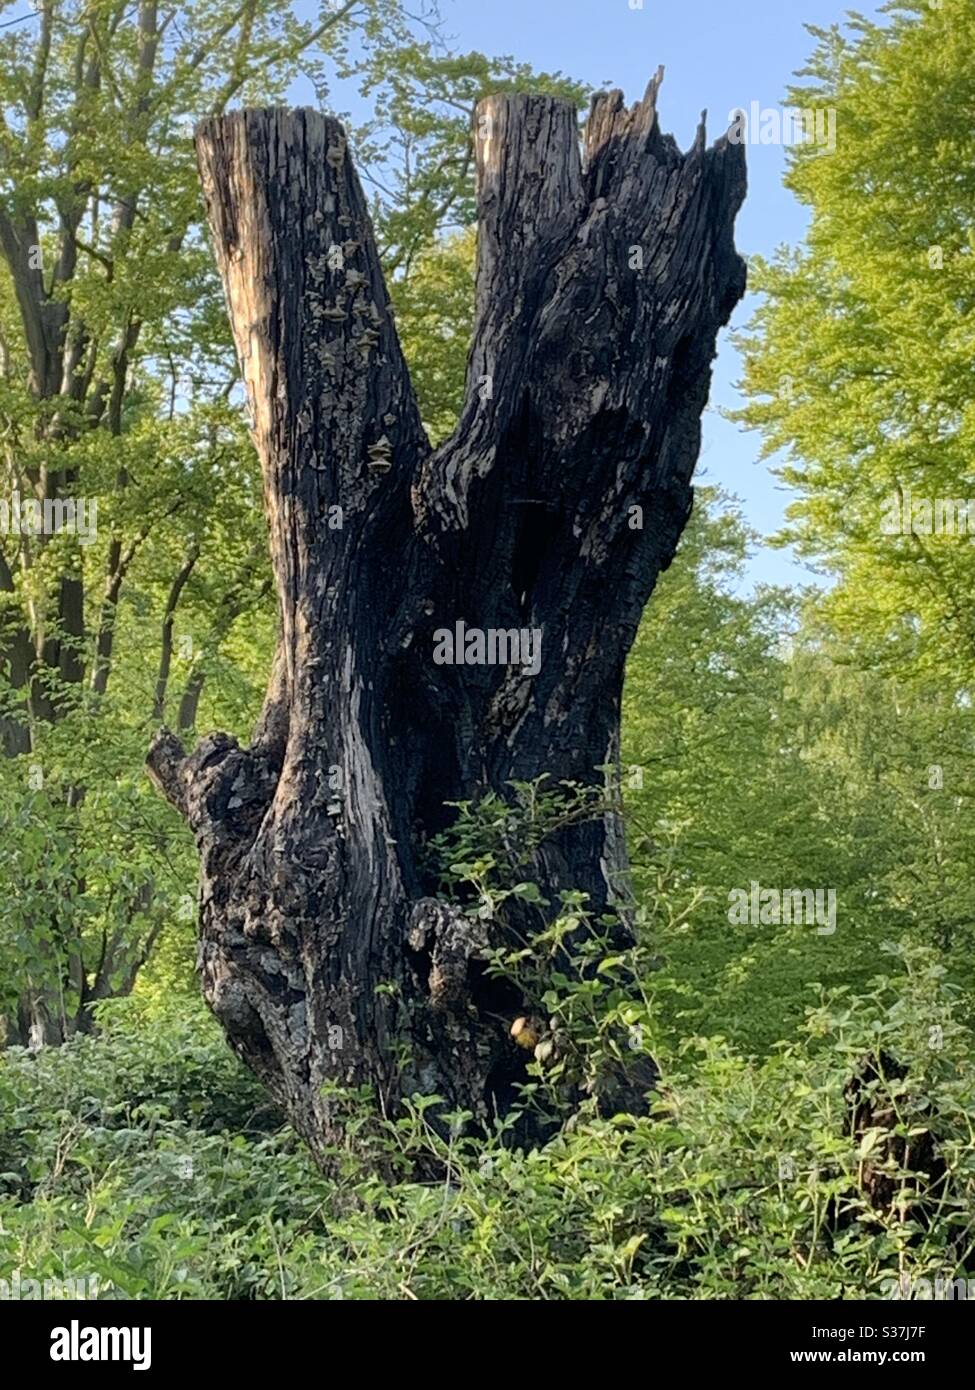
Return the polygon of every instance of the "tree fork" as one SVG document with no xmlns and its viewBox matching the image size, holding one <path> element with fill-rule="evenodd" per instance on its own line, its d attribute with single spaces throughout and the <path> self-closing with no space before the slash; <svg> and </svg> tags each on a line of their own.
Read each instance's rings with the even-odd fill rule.
<svg viewBox="0 0 975 1390">
<path fill-rule="evenodd" d="M 554 99 L 510 93 L 481 103 L 476 123 L 479 233 L 475 320 L 464 409 L 453 437 L 430 451 L 398 340 L 364 197 L 339 122 L 311 110 L 246 110 L 206 120 L 196 132 L 200 172 L 261 463 L 280 618 L 279 650 L 252 747 L 217 733 L 189 753 L 164 729 L 149 751 L 149 773 L 193 828 L 201 857 L 201 965 L 204 994 L 237 1051 L 269 1086 L 320 1159 L 341 1136 L 341 1116 L 329 1086 L 371 1084 L 386 1111 L 412 1092 L 434 1093 L 485 1120 L 508 1105 L 528 1059 L 509 1037 L 508 1000 L 491 988 L 479 963 L 496 929 L 434 899 L 421 849 L 446 822 L 445 805 L 543 775 L 594 786 L 617 755 L 623 669 L 643 608 L 687 521 L 717 333 L 744 291 L 745 267 L 733 248 L 733 223 L 745 191 L 744 149 L 724 137 L 707 150 L 703 127 L 686 155 L 657 126 L 658 72 L 642 102 L 627 110 L 618 91 L 594 98 L 581 151 L 574 109 Z M 541 850 L 536 875 L 545 896 L 579 888 L 598 910 L 626 895 L 626 855 L 617 811 L 567 829 Z M 542 657 L 534 675 L 521 664 L 434 664 L 435 633 L 463 621 L 470 630 L 539 631 Z"/>
</svg>

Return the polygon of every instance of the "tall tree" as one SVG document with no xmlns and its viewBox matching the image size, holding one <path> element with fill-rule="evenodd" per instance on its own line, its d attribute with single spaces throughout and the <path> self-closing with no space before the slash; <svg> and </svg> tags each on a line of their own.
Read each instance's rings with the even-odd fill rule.
<svg viewBox="0 0 975 1390">
<path fill-rule="evenodd" d="M 526 1061 L 507 1033 L 526 1002 L 494 989 L 482 962 L 497 926 L 434 899 L 421 851 L 453 803 L 544 775 L 591 786 L 617 755 L 623 665 L 645 604 L 687 521 L 716 336 L 744 290 L 744 265 L 733 249 L 733 222 L 745 192 L 743 149 L 724 138 L 707 150 L 703 125 L 687 155 L 658 130 L 657 77 L 630 111 L 616 92 L 593 99 L 581 162 L 575 109 L 550 97 L 497 96 L 477 108 L 478 244 L 474 336 L 461 421 L 451 438 L 431 453 L 393 324 L 374 237 L 341 124 L 311 111 L 245 111 L 205 122 L 197 137 L 204 188 L 263 471 L 282 634 L 264 712 L 249 749 L 223 734 L 206 737 L 189 756 L 171 733 L 158 735 L 148 759 L 155 780 L 191 823 L 201 855 L 203 991 L 235 1047 L 269 1085 L 319 1156 L 342 1132 L 334 1084 L 372 1084 L 387 1108 L 412 1092 L 434 1093 L 480 1120 L 507 1106 Z M 537 876 L 544 897 L 581 889 L 598 911 L 621 897 L 626 870 L 620 815 L 612 808 L 597 820 L 567 827 L 538 852 Z M 509 644 L 490 662 L 483 645 L 495 633 Z M 460 623 L 473 633 L 473 644 L 453 638 Z"/>
<path fill-rule="evenodd" d="M 801 143 L 793 149 L 786 182 L 810 212 L 810 229 L 799 251 L 784 250 L 770 263 L 752 260 L 752 286 L 765 296 L 743 341 L 747 406 L 739 417 L 762 432 L 767 453 L 786 452 L 780 475 L 795 489 L 787 536 L 833 571 L 838 581 L 827 603 L 833 620 L 866 661 L 900 674 L 936 674 L 946 689 L 970 688 L 975 632 L 972 619 L 975 572 L 966 503 L 973 497 L 971 460 L 975 438 L 971 326 L 975 297 L 975 137 L 970 122 L 958 117 L 975 101 L 975 3 L 971 0 L 908 0 L 886 6 L 879 21 L 852 16 L 848 27 L 812 31 L 817 43 L 802 83 L 789 96 L 795 107 L 835 109 L 835 150 Z M 935 503 L 950 503 L 950 526 L 936 526 Z"/>
</svg>

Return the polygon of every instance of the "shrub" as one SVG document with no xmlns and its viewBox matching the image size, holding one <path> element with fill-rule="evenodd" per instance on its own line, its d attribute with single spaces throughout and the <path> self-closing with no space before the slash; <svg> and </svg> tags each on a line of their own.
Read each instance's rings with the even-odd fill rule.
<svg viewBox="0 0 975 1390">
<path fill-rule="evenodd" d="M 720 1038 L 690 1039 L 673 1053 L 655 1052 L 662 1073 L 648 1117 L 580 1115 L 544 1147 L 528 1151 L 510 1147 L 505 1127 L 471 1138 L 458 1115 L 448 1134 L 429 1120 L 436 1098 L 421 1097 L 371 1139 L 402 1176 L 384 1185 L 349 1151 L 332 1179 L 322 1179 L 288 1129 L 267 1130 L 261 1099 L 204 1017 L 153 1018 L 151 1049 L 137 1009 L 113 1007 L 102 1034 L 35 1057 L 11 1051 L 0 1062 L 0 1140 L 5 1196 L 0 1197 L 0 1277 L 98 1277 L 102 1296 L 151 1298 L 464 1299 L 883 1298 L 897 1277 L 950 1279 L 971 1270 L 975 1203 L 975 1077 L 970 1036 L 955 1020 L 958 1000 L 933 952 L 890 947 L 898 969 L 859 998 L 841 989 L 809 1011 L 804 1036 L 760 1062 L 739 1055 Z M 948 1173 L 932 1204 L 924 1176 L 902 1168 L 882 1136 L 855 1133 L 845 1089 L 861 1058 L 882 1053 L 896 1056 L 902 1076 L 872 1083 L 876 1113 L 891 1111 L 898 1133 L 929 1132 Z M 863 1174 L 880 1161 L 896 1198 L 881 1211 L 871 1204 Z M 409 1175 L 433 1157 L 443 1175 L 438 1182 L 417 1182 Z M 348 1106 L 373 1128 L 364 1096 L 349 1095 Z M 652 1028 L 654 978 L 647 981 L 647 1026 Z"/>
</svg>

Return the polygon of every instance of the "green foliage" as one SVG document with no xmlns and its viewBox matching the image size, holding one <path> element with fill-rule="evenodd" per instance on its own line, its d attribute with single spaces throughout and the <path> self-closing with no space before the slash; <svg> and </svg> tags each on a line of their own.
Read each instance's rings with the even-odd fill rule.
<svg viewBox="0 0 975 1390">
<path fill-rule="evenodd" d="M 597 1093 L 605 1070 L 623 1066 L 627 1048 L 642 1051 L 649 1006 L 641 980 L 652 968 L 648 914 L 644 908 L 627 913 L 635 932 L 633 941 L 613 909 L 596 915 L 586 894 L 563 889 L 556 904 L 544 898 L 535 880 L 543 847 L 562 832 L 618 808 L 618 792 L 564 781 L 556 785 L 544 776 L 529 782 L 513 781 L 508 799 L 490 792 L 476 802 L 455 803 L 456 820 L 428 846 L 432 865 L 438 866 L 445 897 L 465 904 L 468 915 L 492 925 L 482 956 L 488 976 L 509 986 L 511 999 L 530 1012 L 531 1082 L 523 1089 L 523 1101 L 553 1119 L 576 1115 L 581 1100 Z"/>
<path fill-rule="evenodd" d="M 744 389 L 750 401 L 738 418 L 762 433 L 766 454 L 786 452 L 780 474 L 797 492 L 786 535 L 807 553 L 825 561 L 841 581 L 826 603 L 833 620 L 867 663 L 967 689 L 971 671 L 972 546 L 965 535 L 883 534 L 884 504 L 908 490 L 921 498 L 969 498 L 975 418 L 971 380 L 971 315 L 975 297 L 972 127 L 956 114 L 971 107 L 975 88 L 975 5 L 972 0 L 888 4 L 877 23 L 855 15 L 846 27 L 812 31 L 817 44 L 802 85 L 789 95 L 793 105 L 836 108 L 836 150 L 823 155 L 799 144 L 794 151 L 787 183 L 809 210 L 812 222 L 803 248 L 751 262 L 750 283 L 765 298 L 740 344 L 745 358 Z"/>
<path fill-rule="evenodd" d="M 929 683 L 903 682 L 855 664 L 848 644 L 814 606 L 803 609 L 795 595 L 765 590 L 746 600 L 732 590 L 750 535 L 722 500 L 703 496 L 672 569 L 663 577 L 644 618 L 628 667 L 624 706 L 622 779 L 638 899 L 644 901 L 666 883 L 675 919 L 660 919 L 654 938 L 671 988 L 666 1014 L 673 1041 L 694 1031 L 721 1032 L 743 1047 L 764 1051 L 800 1025 L 811 981 L 862 988 L 878 969 L 881 943 L 893 932 L 941 948 L 945 963 L 958 979 L 970 979 L 971 933 L 975 910 L 969 867 L 973 853 L 969 771 L 975 740 L 971 706 Z M 833 888 L 838 902 L 837 932 L 825 937 L 804 926 L 739 926 L 728 923 L 729 892 L 754 883 L 767 887 Z"/>
<path fill-rule="evenodd" d="M 545 842 L 568 827 L 598 818 L 610 803 L 603 789 L 566 781 L 554 785 L 546 775 L 529 782 L 513 780 L 508 798 L 489 791 L 476 801 L 447 804 L 458 813 L 449 827 L 430 841 L 426 858 L 446 889 L 468 888 L 474 891 L 478 900 L 476 909 L 482 916 L 491 916 L 508 895 L 527 897 L 534 885 L 522 882 L 535 863 L 538 851 Z M 540 901 L 536 887 L 533 901 Z"/>
<path fill-rule="evenodd" d="M 975 1205 L 975 1087 L 970 1038 L 953 1017 L 958 1000 L 932 950 L 895 950 L 897 975 L 876 980 L 861 999 L 844 991 L 809 1011 L 802 1040 L 784 1046 L 758 1066 L 719 1039 L 689 1039 L 677 1053 L 658 1052 L 663 1073 L 652 1117 L 583 1118 L 539 1151 L 525 1152 L 507 1146 L 503 1129 L 480 1139 L 446 1136 L 425 1117 L 436 1098 L 418 1096 L 406 1114 L 376 1131 L 363 1104 L 363 1132 L 402 1176 L 385 1186 L 345 1153 L 337 1177 L 323 1180 L 288 1132 L 266 1132 L 254 1091 L 211 1028 L 178 1013 L 154 1020 L 152 1059 L 147 1058 L 139 1018 L 113 1006 L 104 1036 L 70 1043 L 39 1058 L 8 1050 L 0 1065 L 0 1278 L 19 1270 L 36 1278 L 98 1275 L 102 1297 L 364 1299 L 883 1298 L 898 1275 L 953 1277 L 969 1269 Z M 952 1177 L 932 1221 L 921 1203 L 925 1181 L 887 1162 L 900 1199 L 885 1213 L 869 1208 L 862 1177 L 871 1141 L 851 1136 L 842 1092 L 860 1057 L 883 1047 L 907 1065 L 909 1081 L 879 1085 L 903 1129 L 931 1128 Z M 443 1180 L 420 1183 L 408 1176 L 420 1160 L 438 1162 Z M 940 1050 L 930 1047 L 932 1019 L 940 1026 Z"/>
<path fill-rule="evenodd" d="M 414 256 L 410 274 L 397 277 L 389 286 L 403 346 L 410 368 L 424 426 L 433 443 L 439 443 L 453 432 L 463 404 L 467 358 L 473 325 L 475 249 L 476 239 L 472 228 L 439 241 Z"/>
</svg>

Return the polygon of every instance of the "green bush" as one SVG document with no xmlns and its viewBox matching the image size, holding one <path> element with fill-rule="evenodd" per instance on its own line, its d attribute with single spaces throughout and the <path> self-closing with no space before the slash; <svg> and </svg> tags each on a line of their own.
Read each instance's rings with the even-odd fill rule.
<svg viewBox="0 0 975 1390">
<path fill-rule="evenodd" d="M 262 1131 L 261 1099 L 207 1020 L 168 1015 L 148 1021 L 117 1005 L 105 1018 L 105 1033 L 35 1057 L 11 1051 L 0 1060 L 0 1146 L 5 1194 L 0 1200 L 0 1277 L 99 1277 L 100 1297 L 306 1299 L 724 1299 L 884 1298 L 897 1276 L 953 1278 L 971 1269 L 975 1204 L 975 1077 L 970 1036 L 955 1020 L 959 1000 L 932 951 L 890 947 L 898 969 L 859 998 L 842 989 L 809 1012 L 803 1035 L 761 1062 L 738 1055 L 722 1039 L 697 1039 L 655 1056 L 662 1073 L 651 1116 L 600 1120 L 584 1113 L 541 1150 L 513 1150 L 502 1130 L 482 1138 L 447 1137 L 429 1122 L 430 1096 L 372 1138 L 402 1177 L 386 1186 L 353 1154 L 340 1155 L 336 1177 L 322 1178 L 288 1130 Z M 949 1178 L 939 1187 L 898 1163 L 884 1134 L 852 1134 L 845 1088 L 864 1055 L 897 1057 L 907 1075 L 873 1084 L 875 1111 L 892 1110 L 895 1135 L 931 1131 Z M 880 1210 L 871 1205 L 866 1173 L 880 1169 L 890 1181 L 895 1198 Z M 419 1183 L 410 1175 L 434 1157 L 442 1179 Z M 654 978 L 646 985 L 652 1022 Z"/>
</svg>

